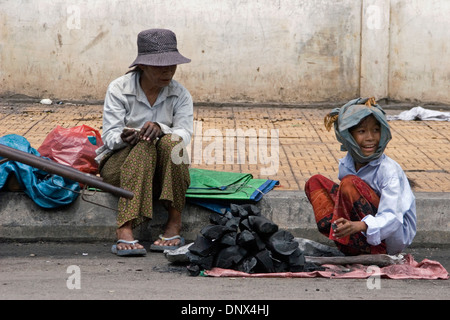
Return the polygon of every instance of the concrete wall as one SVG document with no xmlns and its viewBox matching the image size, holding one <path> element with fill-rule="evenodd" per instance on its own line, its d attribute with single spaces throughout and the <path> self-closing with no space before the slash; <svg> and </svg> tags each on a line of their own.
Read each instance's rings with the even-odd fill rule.
<svg viewBox="0 0 450 320">
<path fill-rule="evenodd" d="M 437 1 L 419 0 L 391 0 L 391 22 L 389 60 L 389 94 L 392 99 L 403 100 L 436 101 L 450 103 L 450 17 L 450 1 L 446 0 Z"/>
<path fill-rule="evenodd" d="M 109 82 L 124 73 L 136 55 L 136 35 L 140 30 L 156 27 L 170 28 L 177 34 L 180 52 L 193 60 L 190 64 L 179 66 L 176 76 L 191 92 L 196 102 L 253 102 L 305 104 L 311 102 L 342 102 L 357 96 L 375 95 L 377 99 L 386 98 L 431 102 L 450 103 L 449 91 L 450 59 L 443 59 L 449 53 L 448 40 L 450 1 L 444 0 L 247 0 L 223 0 L 219 1 L 195 0 L 67 0 L 1 0 L 0 7 L 0 96 L 25 95 L 33 97 L 66 100 L 102 100 Z"/>
</svg>

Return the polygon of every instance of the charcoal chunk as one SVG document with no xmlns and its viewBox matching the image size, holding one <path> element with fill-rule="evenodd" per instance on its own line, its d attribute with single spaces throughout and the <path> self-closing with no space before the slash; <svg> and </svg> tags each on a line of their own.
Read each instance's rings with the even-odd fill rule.
<svg viewBox="0 0 450 320">
<path fill-rule="evenodd" d="M 205 238 L 212 240 L 220 239 L 223 235 L 225 233 L 230 231 L 230 228 L 220 225 L 208 225 L 203 228 L 200 232 Z"/>
<path fill-rule="evenodd" d="M 305 258 L 303 253 L 298 247 L 288 258 L 288 260 L 290 271 L 295 272 L 300 272 L 304 270 L 305 262 Z"/>
<path fill-rule="evenodd" d="M 236 266 L 245 256 L 247 252 L 245 249 L 239 246 L 236 245 L 234 246 L 227 247 L 223 249 L 217 254 L 215 263 L 213 264 L 217 267 L 222 268 L 230 268 Z"/>
<path fill-rule="evenodd" d="M 327 269 L 324 267 L 311 262 L 306 262 L 304 266 L 302 271 L 308 272 L 317 271 L 324 271 Z"/>
<path fill-rule="evenodd" d="M 213 255 L 206 256 L 201 256 L 194 254 L 191 252 L 187 252 L 186 255 L 188 258 L 190 263 L 193 264 L 200 266 L 202 270 L 210 270 L 212 267 L 214 259 Z"/>
<path fill-rule="evenodd" d="M 197 276 L 199 275 L 201 270 L 199 266 L 195 264 L 191 264 L 187 266 L 187 270 L 188 270 L 190 276 Z"/>
<path fill-rule="evenodd" d="M 223 245 L 228 246 L 232 246 L 236 245 L 237 232 L 228 232 L 223 235 L 219 241 L 220 244 Z"/>
<path fill-rule="evenodd" d="M 234 218 L 233 214 L 229 211 L 227 211 L 224 213 L 224 217 L 229 220 Z"/>
<path fill-rule="evenodd" d="M 242 208 L 247 211 L 249 215 L 261 216 L 261 210 L 256 205 L 252 204 L 244 204 L 243 203 Z"/>
<path fill-rule="evenodd" d="M 257 264 L 257 260 L 254 256 L 250 256 L 243 259 L 241 263 L 237 266 L 237 270 L 240 271 L 248 273 L 252 273 L 254 268 Z"/>
<path fill-rule="evenodd" d="M 279 230 L 270 236 L 269 241 L 268 239 L 267 245 L 270 249 L 281 255 L 287 256 L 293 253 L 298 247 L 298 243 L 294 239 L 293 235 L 289 232 L 285 230 Z"/>
<path fill-rule="evenodd" d="M 259 235 L 255 232 L 252 232 L 253 235 L 255 239 L 255 250 L 258 252 L 266 248 L 266 245 Z"/>
<path fill-rule="evenodd" d="M 213 241 L 207 238 L 200 234 L 199 234 L 193 244 L 189 247 L 189 251 L 197 255 L 204 256 L 211 255 L 209 254 L 214 254 L 214 252 L 217 248 L 216 242 Z"/>
<path fill-rule="evenodd" d="M 286 272 L 290 270 L 289 265 L 286 261 L 281 260 L 273 259 L 274 269 L 275 271 L 273 272 Z"/>
<path fill-rule="evenodd" d="M 275 223 L 268 219 L 262 216 L 249 216 L 248 218 L 249 224 L 253 231 L 254 231 L 261 235 L 269 235 L 277 231 L 279 226 L 275 224 Z"/>
<path fill-rule="evenodd" d="M 240 205 L 232 204 L 230 204 L 230 211 L 233 215 L 234 217 L 245 218 L 248 216 L 248 212 Z"/>
<path fill-rule="evenodd" d="M 246 219 L 241 219 L 239 225 L 239 229 L 242 231 L 247 230 L 251 230 L 251 228 L 249 224 L 248 219 L 244 218 Z"/>
<path fill-rule="evenodd" d="M 237 231 L 239 227 L 240 219 L 241 218 L 234 217 L 230 219 L 229 219 L 225 225 L 227 227 L 231 230 L 233 231 Z"/>
<path fill-rule="evenodd" d="M 251 250 L 254 245 L 256 240 L 255 239 L 254 235 L 248 230 L 244 230 L 238 234 L 236 241 L 236 244 L 247 249 L 249 249 Z"/>
<path fill-rule="evenodd" d="M 255 257 L 256 258 L 258 263 L 257 265 L 258 269 L 262 272 L 275 272 L 275 269 L 273 263 L 272 257 L 269 250 L 265 249 L 256 254 Z"/>
<path fill-rule="evenodd" d="M 214 212 L 210 214 L 209 219 L 210 223 L 218 225 L 225 225 L 228 220 L 226 216 L 218 213 L 216 212 Z"/>
</svg>

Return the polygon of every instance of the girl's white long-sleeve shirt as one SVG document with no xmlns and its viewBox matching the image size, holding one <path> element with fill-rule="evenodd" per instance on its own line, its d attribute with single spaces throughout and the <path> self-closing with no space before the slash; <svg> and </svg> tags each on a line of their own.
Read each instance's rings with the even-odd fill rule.
<svg viewBox="0 0 450 320">
<path fill-rule="evenodd" d="M 399 253 L 412 243 L 416 233 L 416 212 L 415 197 L 412 191 L 405 173 L 398 163 L 384 154 L 379 158 L 370 162 L 366 165 L 356 172 L 354 161 L 350 154 L 339 161 L 339 174 L 338 176 L 340 180 L 347 175 L 355 175 L 359 177 L 371 187 L 377 194 L 380 198 L 378 210 L 375 216 L 368 215 L 362 219 L 368 227 L 365 233 L 368 243 L 372 245 L 379 245 L 383 239 L 386 244 L 388 254 L 395 254 Z"/>
</svg>

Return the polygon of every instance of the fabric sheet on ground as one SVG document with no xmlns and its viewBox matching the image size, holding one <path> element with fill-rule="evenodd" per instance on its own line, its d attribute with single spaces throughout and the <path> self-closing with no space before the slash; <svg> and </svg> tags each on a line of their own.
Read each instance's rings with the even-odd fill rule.
<svg viewBox="0 0 450 320">
<path fill-rule="evenodd" d="M 381 278 L 396 279 L 411 279 L 436 280 L 440 279 L 445 280 L 449 279 L 449 275 L 447 271 L 439 262 L 427 259 L 420 262 L 416 262 L 411 254 L 405 255 L 403 263 L 390 265 L 378 268 L 371 266 L 359 264 L 345 265 L 347 266 L 326 264 L 321 266 L 327 269 L 323 271 L 301 272 L 262 273 L 254 273 L 252 274 L 229 269 L 214 268 L 210 270 L 205 270 L 203 275 L 214 277 L 244 277 L 267 278 L 313 278 L 318 277 L 340 279 L 364 279 L 373 276 L 380 276 Z"/>
<path fill-rule="evenodd" d="M 450 112 L 443 112 L 435 110 L 426 109 L 419 106 L 406 111 L 404 111 L 397 115 L 391 116 L 387 116 L 388 121 L 389 120 L 417 121 L 421 120 L 424 121 L 450 121 Z"/>
</svg>

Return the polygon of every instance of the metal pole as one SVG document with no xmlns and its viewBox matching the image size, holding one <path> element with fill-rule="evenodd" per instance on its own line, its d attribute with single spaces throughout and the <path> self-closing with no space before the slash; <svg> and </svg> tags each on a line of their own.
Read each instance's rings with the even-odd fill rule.
<svg viewBox="0 0 450 320">
<path fill-rule="evenodd" d="M 58 163 L 51 160 L 39 157 L 29 153 L 0 144 L 0 156 L 11 160 L 20 162 L 37 168 L 50 173 L 56 174 L 61 176 L 86 185 L 91 186 L 124 198 L 131 199 L 134 197 L 134 193 L 130 191 L 117 187 L 103 181 L 98 177 L 91 174 L 85 173 L 69 166 Z"/>
</svg>

